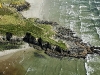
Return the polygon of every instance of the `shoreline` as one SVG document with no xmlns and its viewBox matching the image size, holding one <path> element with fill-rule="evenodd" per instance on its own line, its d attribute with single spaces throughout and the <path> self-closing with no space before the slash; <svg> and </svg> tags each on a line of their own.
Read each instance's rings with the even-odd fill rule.
<svg viewBox="0 0 100 75">
<path fill-rule="evenodd" d="M 54 26 L 52 27 L 56 27 L 57 34 L 55 36 L 57 37 L 54 39 L 60 39 L 67 42 L 69 44 L 70 48 L 69 47 L 68 51 L 64 51 L 66 50 L 60 48 L 59 46 L 58 49 L 56 45 L 55 47 L 57 48 L 53 49 L 52 48 L 54 47 L 49 47 L 51 48 L 48 47 L 43 47 L 46 48 L 46 50 L 44 49 L 46 54 L 52 56 L 52 55 L 55 56 L 59 56 L 57 57 L 62 56 L 60 57 L 68 56 L 78 58 L 85 58 L 88 53 L 92 53 L 95 51 L 93 50 L 97 48 L 96 47 L 92 47 L 90 46 L 86 43 L 84 43 L 82 39 L 78 37 L 73 35 L 75 32 L 74 32 L 70 29 L 68 29 L 64 27 L 58 27 L 58 29 L 56 25 L 60 25 L 59 24 L 54 22 L 55 23 L 51 22 L 45 21 L 42 22 L 41 20 L 38 22 L 35 23 L 45 24 L 49 23 L 47 24 Z M 11 53 L 18 51 L 16 50 L 21 50 L 19 49 L 13 49 L 11 50 L 5 50 L 4 52 L 0 52 L 0 56 L 1 56 Z M 43 0 L 42 1 L 42 2 L 38 1 L 34 2 L 36 3 L 32 2 L 32 0 L 29 1 L 25 0 L 31 4 L 29 5 L 34 4 L 35 4 L 36 7 L 38 3 L 39 4 L 41 4 L 35 9 L 37 10 L 37 8 L 40 9 L 42 4 L 43 4 L 43 1 Z M 41 43 L 45 45 L 43 46 L 47 45 L 46 46 L 49 44 L 44 44 L 43 42 Z M 28 13 L 29 14 L 28 10 L 26 11 L 24 12 L 27 12 L 26 15 Z M 24 16 L 22 12 L 21 14 L 25 17 L 25 14 Z M 37 14 L 41 13 L 38 11 L 37 11 L 38 12 Z M 32 7 L 30 7 L 30 9 L 28 9 L 31 10 Z M 36 14 L 33 15 L 38 16 Z M 29 38 L 29 40 L 33 40 L 31 39 Z M 52 44 L 49 45 L 54 46 Z M 31 44 L 34 45 L 34 43 Z M 33 12 L 33 11 L 29 11 L 32 12 Z M 48 51 L 47 48 L 49 49 Z M 33 17 L 32 15 L 31 17 Z M 98 47 L 97 49 L 99 49 Z M 92 48 L 94 49 L 91 49 Z M 96 51 L 95 52 L 96 54 Z M 98 54 L 98 51 L 97 52 Z"/>
<path fill-rule="evenodd" d="M 30 3 L 30 7 L 31 6 L 27 11 L 21 11 L 20 13 L 26 18 L 42 18 L 42 15 L 41 14 L 44 1 L 44 0 L 39 1 L 41 0 L 32 1 L 34 0 L 25 0 L 26 2 Z"/>
<path fill-rule="evenodd" d="M 69 51 L 66 51 L 67 47 L 66 49 L 62 49 L 62 48 L 56 45 L 49 44 L 49 41 L 47 44 L 47 41 L 45 45 L 45 43 L 42 43 L 46 41 L 41 42 L 41 44 L 42 45 L 38 47 L 44 46 L 42 47 L 46 48 L 44 49 L 46 54 L 50 56 L 52 56 L 57 57 L 55 56 L 60 57 L 64 57 L 68 56 L 78 58 L 86 58 L 86 55 L 89 53 L 93 53 L 92 49 L 90 48 L 92 47 L 87 45 L 89 44 L 82 42 L 84 41 L 80 38 L 76 36 L 74 36 L 75 32 L 70 29 L 68 29 L 65 27 L 61 26 L 56 22 L 50 22 L 42 20 L 37 19 L 36 22 L 37 23 L 41 24 L 52 25 L 55 30 L 53 30 L 57 33 L 54 38 L 56 38 L 53 40 L 58 39 L 59 39 L 63 41 L 63 42 L 66 41 L 65 44 L 69 44 L 67 45 L 71 47 L 67 50 Z M 19 49 L 16 49 L 12 50 L 7 50 L 4 52 L 0 52 L 1 54 L 0 55 L 2 56 L 13 52 L 16 52 L 14 51 Z M 51 47 L 48 47 L 48 45 L 53 46 L 55 46 L 55 48 Z M 26 39 L 33 40 L 35 39 L 26 38 Z M 31 42 L 27 41 L 25 42 L 29 43 Z M 95 49 L 93 46 L 93 51 Z M 24 17 L 25 17 L 25 16 L 21 13 Z M 34 45 L 34 43 L 31 44 Z M 40 1 L 39 3 L 41 3 Z M 31 10 L 30 8 L 29 10 Z M 48 49 L 50 50 L 47 50 Z"/>
<path fill-rule="evenodd" d="M 27 43 L 24 45 L 22 45 L 22 48 L 16 49 L 12 49 L 8 50 L 0 51 L 0 57 L 1 57 L 11 54 L 15 53 L 19 51 L 25 50 L 30 48 L 32 47 L 29 47 Z"/>
</svg>

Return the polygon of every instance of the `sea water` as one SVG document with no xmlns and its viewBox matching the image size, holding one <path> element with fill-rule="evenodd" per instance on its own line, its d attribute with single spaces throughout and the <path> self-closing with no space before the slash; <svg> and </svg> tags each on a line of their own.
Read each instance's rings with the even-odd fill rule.
<svg viewBox="0 0 100 75">
<path fill-rule="evenodd" d="M 65 26 L 71 29 L 77 33 L 79 37 L 81 37 L 82 38 L 84 42 L 88 42 L 93 45 L 96 46 L 100 46 L 100 1 L 98 0 L 45 0 L 44 8 L 42 12 L 42 19 L 46 20 L 55 21 L 59 23 L 60 25 Z"/>
<path fill-rule="evenodd" d="M 35 17 L 39 18 L 43 20 L 54 21 L 59 23 L 59 25 L 72 29 L 77 35 L 78 36 L 85 42 L 87 42 L 94 46 L 100 46 L 100 0 L 41 0 L 39 4 L 38 2 L 39 0 L 26 0 L 28 1 L 31 3 L 32 3 L 32 5 L 29 11 L 25 12 L 24 12 L 23 16 L 26 12 L 26 14 L 30 13 L 31 14 L 25 16 L 28 17 Z M 46 71 L 51 69 L 52 72 L 49 72 L 53 75 L 54 75 L 53 73 L 55 72 L 55 75 L 82 75 L 81 73 L 79 74 L 77 70 L 80 69 L 81 68 L 75 68 L 76 70 L 74 73 L 73 67 L 70 73 L 70 74 L 64 73 L 67 71 L 67 67 L 69 70 L 68 62 L 70 63 L 70 62 L 66 60 L 69 60 L 67 59 L 60 61 L 57 59 L 52 59 L 50 58 L 45 61 L 50 61 L 50 62 L 49 62 L 45 64 L 50 66 L 47 66 L 49 67 L 43 66 L 46 68 L 43 75 L 46 75 L 47 73 Z M 83 66 L 85 65 L 87 71 L 87 75 L 98 75 L 100 74 L 99 70 L 100 68 L 99 64 L 100 65 L 99 61 L 96 60 L 100 60 L 99 58 L 100 58 L 99 56 L 94 54 L 95 55 L 88 55 L 86 61 Z M 56 67 L 54 68 L 55 65 L 51 66 L 50 60 L 55 61 L 55 64 L 62 65 L 66 66 L 66 68 L 60 66 L 56 68 Z M 75 60 L 75 58 L 73 62 L 77 61 L 77 62 L 80 60 Z M 40 62 L 42 62 L 42 59 L 39 59 Z M 60 72 L 61 71 L 61 73 L 57 74 L 56 72 Z M 74 67 L 75 67 L 75 64 L 71 66 Z M 93 59 L 94 59 L 94 61 L 90 61 Z M 41 69 L 40 67 L 39 71 Z M 64 63 L 67 62 L 66 64 Z M 59 69 L 60 69 L 62 70 L 58 70 Z M 29 1 L 33 1 L 31 2 Z M 53 72 L 52 70 L 53 68 Z M 29 16 L 30 15 L 32 16 Z M 82 68 L 82 65 L 81 66 Z M 73 73 L 75 74 L 72 74 Z"/>
<path fill-rule="evenodd" d="M 77 35 L 82 38 L 84 42 L 88 42 L 92 45 L 96 46 L 100 46 L 100 1 L 98 0 L 40 0 L 42 1 L 38 0 L 25 0 L 29 2 L 30 2 L 31 6 L 29 10 L 28 11 L 24 11 L 22 14 L 26 17 L 28 18 L 32 17 L 39 18 L 43 20 L 53 21 L 57 22 L 62 26 L 64 26 L 71 29 L 76 32 Z"/>
</svg>

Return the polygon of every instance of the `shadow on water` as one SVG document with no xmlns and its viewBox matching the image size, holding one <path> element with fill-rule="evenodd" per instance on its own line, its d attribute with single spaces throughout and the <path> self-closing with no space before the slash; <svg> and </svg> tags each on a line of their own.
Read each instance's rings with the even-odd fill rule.
<svg viewBox="0 0 100 75">
<path fill-rule="evenodd" d="M 40 58 L 47 58 L 45 56 L 36 52 L 34 52 L 34 56 Z"/>
</svg>

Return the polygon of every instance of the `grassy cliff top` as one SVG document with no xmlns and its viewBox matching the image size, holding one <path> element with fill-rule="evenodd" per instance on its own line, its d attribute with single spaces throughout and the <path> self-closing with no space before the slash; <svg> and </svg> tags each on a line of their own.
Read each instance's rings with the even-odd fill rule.
<svg viewBox="0 0 100 75">
<path fill-rule="evenodd" d="M 51 25 L 39 24 L 33 21 L 35 20 L 32 18 L 27 19 L 23 18 L 24 17 L 13 8 L 8 7 L 4 6 L 1 8 L 0 9 L 0 34 L 4 35 L 6 32 L 10 32 L 14 34 L 12 35 L 23 36 L 27 33 L 25 32 L 30 32 L 33 36 L 37 38 L 41 37 L 43 40 L 55 45 L 57 45 L 64 49 L 66 49 L 67 48 L 65 44 L 61 41 L 58 42 L 53 39 L 52 40 L 52 36 L 56 34 L 52 29 L 52 26 Z"/>
<path fill-rule="evenodd" d="M 18 4 L 23 3 L 26 1 L 24 0 L 0 0 L 1 3 L 14 3 Z"/>
</svg>

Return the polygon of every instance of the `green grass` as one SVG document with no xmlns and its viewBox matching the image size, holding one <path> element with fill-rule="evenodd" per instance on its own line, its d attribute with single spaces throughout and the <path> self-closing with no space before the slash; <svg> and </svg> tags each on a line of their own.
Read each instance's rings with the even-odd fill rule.
<svg viewBox="0 0 100 75">
<path fill-rule="evenodd" d="M 17 43 L 16 45 L 9 43 L 8 45 L 7 43 L 5 44 L 0 43 L 0 51 L 12 49 L 16 49 L 20 48 L 20 44 L 18 45 Z"/>
<path fill-rule="evenodd" d="M 0 8 L 0 15 L 6 15 L 4 14 L 9 15 L 13 14 L 11 13 L 13 12 L 6 8 Z"/>
<path fill-rule="evenodd" d="M 18 3 L 16 4 L 21 3 L 25 2 L 25 0 L 24 0 L 0 0 L 0 2 L 5 3 Z"/>
<path fill-rule="evenodd" d="M 27 32 L 31 33 L 34 37 L 39 38 L 41 37 L 43 40 L 43 41 L 48 42 L 54 45 L 57 45 L 64 49 L 67 49 L 66 45 L 61 41 L 58 42 L 53 39 L 52 40 L 52 36 L 56 34 L 52 29 L 52 26 L 51 25 L 39 24 L 34 22 L 34 19 L 31 18 L 27 19 L 23 19 L 20 14 L 16 12 L 13 8 L 8 7 L 4 7 L 0 10 L 3 12 L 1 12 L 0 17 L 1 18 L 0 21 L 0 34 L 6 34 L 4 33 L 9 32 L 13 33 L 13 35 L 21 36 L 25 36 L 26 32 Z M 12 9 L 14 10 L 9 10 Z M 4 11 L 1 10 L 6 10 Z"/>
</svg>

